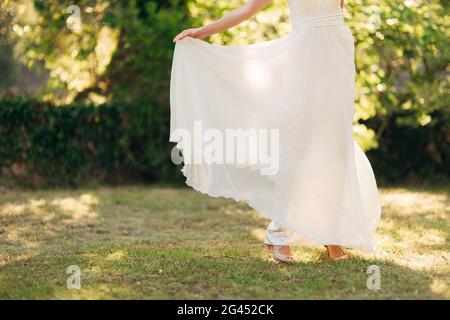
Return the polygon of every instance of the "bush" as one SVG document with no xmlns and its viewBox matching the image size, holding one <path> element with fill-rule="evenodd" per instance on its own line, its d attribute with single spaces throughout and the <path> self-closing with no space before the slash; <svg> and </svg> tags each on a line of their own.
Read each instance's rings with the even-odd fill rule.
<svg viewBox="0 0 450 320">
<path fill-rule="evenodd" d="M 75 104 L 56 106 L 50 103 L 20 98 L 5 98 L 0 100 L 0 166 L 3 170 L 3 174 L 12 177 L 23 185 L 34 186 L 74 186 L 94 182 L 108 183 L 131 182 L 181 182 L 183 177 L 179 170 L 170 160 L 170 152 L 173 145 L 168 142 L 169 132 L 169 116 L 160 114 L 159 109 L 147 104 L 134 104 L 114 103 L 97 106 L 91 105 Z M 445 180 L 448 176 L 450 150 L 449 143 L 450 138 L 448 113 L 436 111 L 432 116 L 435 120 L 434 125 L 412 127 L 407 125 L 402 125 L 402 119 L 410 117 L 405 111 L 393 114 L 378 149 L 367 152 L 379 182 L 398 182 L 405 179 L 434 179 Z"/>
<path fill-rule="evenodd" d="M 155 117 L 153 106 L 145 105 L 106 104 L 100 106 L 76 104 L 57 106 L 41 101 L 12 98 L 0 99 L 0 167 L 5 175 L 14 177 L 24 184 L 34 186 L 49 186 L 68 185 L 72 186 L 94 181 L 110 183 L 123 182 L 136 182 L 175 181 L 182 178 L 170 160 L 171 146 L 168 142 L 169 128 L 166 117 Z"/>
<path fill-rule="evenodd" d="M 379 182 L 395 183 L 407 181 L 410 182 L 418 182 L 425 179 L 440 182 L 448 182 L 450 163 L 450 113 L 446 110 L 442 109 L 433 111 L 430 116 L 433 120 L 433 122 L 425 126 L 418 125 L 412 126 L 409 120 L 414 117 L 417 110 L 398 110 L 393 112 L 387 123 L 382 137 L 379 141 L 379 147 L 366 153 L 370 159 L 376 175 Z M 369 127 L 373 126 L 368 124 Z"/>
</svg>

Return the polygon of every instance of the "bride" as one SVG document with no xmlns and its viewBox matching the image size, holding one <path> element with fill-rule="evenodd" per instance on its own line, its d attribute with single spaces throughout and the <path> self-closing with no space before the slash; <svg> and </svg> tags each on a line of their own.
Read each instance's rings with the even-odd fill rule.
<svg viewBox="0 0 450 320">
<path fill-rule="evenodd" d="M 291 245 L 326 246 L 331 261 L 347 259 L 343 247 L 371 251 L 375 248 L 373 236 L 380 219 L 381 207 L 375 178 L 369 161 L 353 137 L 353 117 L 355 81 L 354 48 L 353 38 L 343 19 L 344 0 L 288 0 L 293 30 L 283 37 L 262 43 L 244 46 L 223 46 L 206 43 L 204 38 L 237 25 L 268 5 L 271 0 L 249 0 L 245 5 L 229 13 L 217 21 L 201 27 L 184 30 L 173 39 L 176 43 L 171 76 L 171 140 L 181 150 L 185 164 L 182 171 L 188 185 L 199 191 L 214 197 L 220 196 L 245 201 L 263 216 L 271 220 L 264 242 L 277 261 L 292 262 Z M 268 175 L 261 163 L 220 161 L 214 155 L 212 161 L 203 161 L 208 148 L 191 148 L 188 139 L 176 133 L 181 131 L 196 136 L 199 124 L 211 134 L 199 138 L 202 143 L 231 130 L 276 130 L 275 143 L 269 148 L 276 156 L 277 169 Z M 247 143 L 241 152 L 247 157 L 251 152 Z M 254 141 L 247 135 L 243 141 Z"/>
</svg>

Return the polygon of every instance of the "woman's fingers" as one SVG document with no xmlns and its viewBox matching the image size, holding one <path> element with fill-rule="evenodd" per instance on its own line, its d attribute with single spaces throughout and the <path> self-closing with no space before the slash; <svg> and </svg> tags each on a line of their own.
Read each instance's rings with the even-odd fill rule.
<svg viewBox="0 0 450 320">
<path fill-rule="evenodd" d="M 174 42 L 181 40 L 183 37 L 183 32 L 179 34 L 174 38 Z"/>
<path fill-rule="evenodd" d="M 203 37 L 200 37 L 198 32 L 199 28 L 194 28 L 190 29 L 187 29 L 181 32 L 172 40 L 175 42 L 179 40 L 183 40 L 184 38 L 189 37 L 203 39 Z"/>
<path fill-rule="evenodd" d="M 181 33 L 177 35 L 176 35 L 173 40 L 173 42 L 174 42 L 178 41 L 182 33 Z"/>
<path fill-rule="evenodd" d="M 178 41 L 182 33 L 181 33 L 176 36 L 175 37 L 173 40 L 173 42 L 174 42 Z"/>
<path fill-rule="evenodd" d="M 190 35 L 191 34 L 187 31 L 183 31 L 185 32 L 182 32 L 179 38 L 179 40 L 181 40 Z"/>
<path fill-rule="evenodd" d="M 181 40 L 186 37 L 190 35 L 190 32 L 187 30 L 186 30 L 182 32 L 175 37 L 173 41 L 175 42 Z"/>
</svg>

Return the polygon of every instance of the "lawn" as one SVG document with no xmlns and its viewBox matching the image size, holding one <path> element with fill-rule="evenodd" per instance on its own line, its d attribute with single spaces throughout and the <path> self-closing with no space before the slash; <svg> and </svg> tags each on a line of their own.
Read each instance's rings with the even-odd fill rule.
<svg viewBox="0 0 450 320">
<path fill-rule="evenodd" d="M 450 299 L 450 224 L 450 189 L 443 187 L 428 187 L 382 188 L 383 214 L 377 237 L 381 247 L 374 255 L 349 250 L 350 260 L 336 263 L 329 262 L 324 248 L 296 248 L 294 252 L 297 262 L 290 265 L 278 263 L 269 258 L 262 244 L 265 226 L 269 223 L 245 204 L 219 198 L 211 198 L 186 188 L 128 186 L 124 187 L 104 187 L 74 190 L 48 190 L 44 191 L 2 190 L 0 194 L 0 298 L 5 299 L 225 299 L 233 298 L 244 299 L 415 299 Z M 66 268 L 72 264 L 81 269 L 81 290 L 68 290 Z M 367 268 L 371 265 L 379 266 L 381 273 L 381 289 L 372 291 L 367 288 Z"/>
</svg>

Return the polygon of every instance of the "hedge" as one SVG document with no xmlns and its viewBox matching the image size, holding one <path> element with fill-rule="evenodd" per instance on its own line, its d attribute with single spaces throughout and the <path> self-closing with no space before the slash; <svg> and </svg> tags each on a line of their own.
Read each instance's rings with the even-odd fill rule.
<svg viewBox="0 0 450 320">
<path fill-rule="evenodd" d="M 170 160 L 170 155 L 173 145 L 168 142 L 169 132 L 169 108 L 158 108 L 144 103 L 140 104 L 112 103 L 98 106 L 78 104 L 56 106 L 50 103 L 31 99 L 19 98 L 0 98 L 0 167 L 3 176 L 8 176 L 24 185 L 44 187 L 55 186 L 75 186 L 93 182 L 108 183 L 139 182 L 181 182 L 183 178 L 179 170 Z M 401 125 L 401 119 L 408 116 L 403 109 L 392 116 L 379 142 L 379 148 L 367 153 L 379 182 L 401 182 L 407 180 L 420 180 L 427 179 L 447 181 L 449 173 L 450 140 L 448 112 L 436 111 L 431 115 L 435 120 L 432 125 L 412 127 Z M 379 125 L 374 122 L 369 127 L 375 127 Z"/>
<path fill-rule="evenodd" d="M 105 183 L 136 182 L 175 181 L 181 177 L 170 160 L 170 151 L 172 146 L 168 143 L 169 129 L 168 121 L 169 110 L 160 110 L 149 105 L 140 104 L 130 105 L 115 103 L 98 106 L 77 104 L 55 106 L 50 103 L 20 98 L 5 98 L 0 101 L 0 166 L 4 176 L 10 176 L 24 184 L 39 186 L 81 185 L 88 182 L 97 181 Z"/>
<path fill-rule="evenodd" d="M 390 117 L 382 136 L 378 139 L 379 147 L 367 153 L 373 167 L 378 180 L 383 183 L 422 182 L 426 180 L 430 182 L 448 183 L 450 170 L 450 114 L 448 109 L 433 110 L 429 115 L 432 120 L 428 125 L 411 125 L 410 120 L 419 111 L 415 110 L 396 110 Z M 378 125 L 372 125 L 374 128 Z"/>
</svg>

